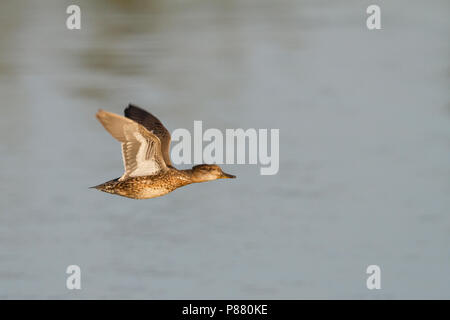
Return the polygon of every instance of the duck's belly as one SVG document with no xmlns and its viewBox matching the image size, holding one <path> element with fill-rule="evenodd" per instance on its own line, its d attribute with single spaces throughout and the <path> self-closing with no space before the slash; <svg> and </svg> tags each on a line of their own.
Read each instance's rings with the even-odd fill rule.
<svg viewBox="0 0 450 320">
<path fill-rule="evenodd" d="M 166 188 L 145 188 L 137 195 L 139 196 L 135 198 L 138 199 L 146 199 L 158 197 L 166 194 L 172 191 L 173 190 L 169 190 Z"/>
<path fill-rule="evenodd" d="M 186 181 L 176 177 L 171 176 L 166 173 L 165 175 L 153 176 L 146 176 L 132 177 L 124 181 L 113 181 L 109 187 L 101 188 L 101 190 L 107 192 L 126 197 L 136 199 L 146 199 L 158 197 L 169 193 L 177 188 L 187 184 Z"/>
<path fill-rule="evenodd" d="M 115 190 L 115 194 L 126 197 L 136 199 L 146 199 L 158 197 L 166 194 L 172 191 L 166 188 L 160 187 L 143 187 L 145 188 L 141 188 L 132 190 L 119 188 Z"/>
</svg>

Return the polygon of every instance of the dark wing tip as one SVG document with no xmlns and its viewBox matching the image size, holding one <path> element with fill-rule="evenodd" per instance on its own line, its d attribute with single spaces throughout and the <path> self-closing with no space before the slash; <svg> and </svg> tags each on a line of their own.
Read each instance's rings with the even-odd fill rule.
<svg viewBox="0 0 450 320">
<path fill-rule="evenodd" d="M 136 105 L 132 103 L 129 103 L 126 109 L 131 108 L 135 108 L 142 109 Z"/>
<path fill-rule="evenodd" d="M 147 115 L 148 117 L 149 113 L 143 109 L 137 106 L 130 103 L 127 108 L 124 109 L 124 113 L 125 117 L 129 118 L 133 120 L 144 119 Z"/>
<path fill-rule="evenodd" d="M 131 111 L 132 112 L 133 110 L 137 110 L 144 111 L 144 110 L 137 106 L 131 103 L 129 103 L 127 107 L 124 110 L 125 115 L 126 113 Z"/>
</svg>

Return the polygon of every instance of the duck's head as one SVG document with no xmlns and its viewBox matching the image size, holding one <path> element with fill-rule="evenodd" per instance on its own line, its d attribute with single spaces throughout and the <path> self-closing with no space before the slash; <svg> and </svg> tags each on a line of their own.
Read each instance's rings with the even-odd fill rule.
<svg viewBox="0 0 450 320">
<path fill-rule="evenodd" d="M 221 168 L 217 165 L 201 164 L 203 165 L 197 165 L 192 168 L 192 181 L 195 182 L 204 182 L 218 179 L 231 178 L 236 178 L 236 176 L 229 174 L 223 172 Z"/>
</svg>

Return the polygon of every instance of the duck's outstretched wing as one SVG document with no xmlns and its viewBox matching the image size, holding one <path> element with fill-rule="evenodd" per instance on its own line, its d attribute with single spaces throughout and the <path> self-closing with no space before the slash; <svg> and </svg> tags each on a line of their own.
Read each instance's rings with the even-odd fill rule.
<svg viewBox="0 0 450 320">
<path fill-rule="evenodd" d="M 121 181 L 129 177 L 149 175 L 154 175 L 162 171 L 168 170 L 161 152 L 161 143 L 159 138 L 154 134 L 138 123 L 132 120 L 119 115 L 101 110 L 99 110 L 96 117 L 110 134 L 122 144 L 122 152 L 125 171 L 123 175 L 119 180 Z"/>
<path fill-rule="evenodd" d="M 135 121 L 143 126 L 148 130 L 152 132 L 160 139 L 161 143 L 161 149 L 164 160 L 167 166 L 172 166 L 170 158 L 170 148 L 171 138 L 170 133 L 158 119 L 150 113 L 136 106 L 131 104 L 123 111 L 126 117 Z"/>
</svg>

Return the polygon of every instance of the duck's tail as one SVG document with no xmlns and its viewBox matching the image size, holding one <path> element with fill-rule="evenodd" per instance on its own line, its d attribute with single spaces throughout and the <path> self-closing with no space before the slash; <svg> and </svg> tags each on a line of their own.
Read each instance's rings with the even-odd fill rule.
<svg viewBox="0 0 450 320">
<path fill-rule="evenodd" d="M 106 192 L 114 187 L 119 178 L 118 178 L 111 180 L 101 184 L 94 186 L 88 188 L 96 189 L 102 191 L 106 191 Z"/>
</svg>

